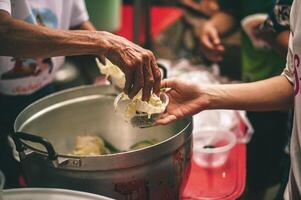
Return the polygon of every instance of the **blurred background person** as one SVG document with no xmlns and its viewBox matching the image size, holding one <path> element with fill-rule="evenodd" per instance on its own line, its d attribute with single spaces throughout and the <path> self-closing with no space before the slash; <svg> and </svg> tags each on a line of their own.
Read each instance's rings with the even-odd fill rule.
<svg viewBox="0 0 301 200">
<path fill-rule="evenodd" d="M 254 27 L 254 34 L 257 38 L 267 42 L 269 46 L 275 50 L 280 56 L 286 58 L 288 49 L 289 38 L 290 22 L 290 13 L 292 2 L 292 0 L 277 0 L 273 8 L 269 13 L 268 17 L 263 23 L 256 27 Z M 284 149 L 285 153 L 282 159 L 282 173 L 280 185 L 278 192 L 275 199 L 278 200 L 282 200 L 287 183 L 289 178 L 290 164 L 289 145 L 290 141 L 290 137 L 292 130 L 292 122 L 293 112 L 291 109 L 288 114 L 289 119 L 287 124 L 288 128 L 287 133 L 289 139 Z"/>
<path fill-rule="evenodd" d="M 258 0 L 254 1 L 242 0 L 220 0 L 220 11 L 216 12 L 209 20 L 205 22 L 201 28 L 199 37 L 204 56 L 212 62 L 221 62 L 224 58 L 224 54 L 227 50 L 222 42 L 222 37 L 237 28 L 245 17 L 255 14 L 262 13 L 271 13 L 267 23 L 276 30 L 261 29 L 265 19 L 254 19 L 251 29 L 253 34 L 259 40 L 265 41 L 268 45 L 261 47 L 256 47 L 245 30 L 241 30 L 241 51 L 242 73 L 242 80 L 247 81 L 255 81 L 264 79 L 281 73 L 286 60 L 285 57 L 287 50 L 288 43 L 289 27 L 282 21 L 278 21 L 284 17 L 279 16 L 282 12 L 277 11 L 279 7 L 274 7 L 274 0 Z M 263 199 L 265 193 L 267 188 L 274 185 L 280 181 L 281 171 L 283 171 L 282 160 L 285 155 L 283 149 L 287 140 L 287 126 L 288 114 L 284 111 L 278 111 L 274 112 L 248 112 L 248 116 L 254 128 L 255 132 L 252 139 L 248 145 L 247 158 L 247 182 L 248 186 L 247 199 Z M 290 0 L 287 4 L 291 4 Z"/>
</svg>

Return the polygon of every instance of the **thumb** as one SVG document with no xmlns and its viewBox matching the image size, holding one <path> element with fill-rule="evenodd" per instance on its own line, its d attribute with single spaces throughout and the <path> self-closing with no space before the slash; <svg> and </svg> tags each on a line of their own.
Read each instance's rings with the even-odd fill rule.
<svg viewBox="0 0 301 200">
<path fill-rule="evenodd" d="M 177 120 L 177 117 L 174 115 L 168 115 L 164 117 L 157 120 L 156 119 L 156 124 L 159 125 L 166 125 L 173 122 Z"/>
<path fill-rule="evenodd" d="M 179 84 L 179 80 L 175 79 L 165 79 L 161 81 L 161 88 L 173 88 L 171 89 L 177 88 Z"/>
</svg>

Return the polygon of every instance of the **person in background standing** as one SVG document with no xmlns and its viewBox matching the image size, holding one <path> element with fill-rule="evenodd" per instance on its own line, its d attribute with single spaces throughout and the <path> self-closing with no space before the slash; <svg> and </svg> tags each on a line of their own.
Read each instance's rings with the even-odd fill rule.
<svg viewBox="0 0 301 200">
<path fill-rule="evenodd" d="M 279 182 L 280 176 L 282 157 L 285 156 L 283 149 L 287 140 L 286 130 L 287 128 L 286 123 L 288 119 L 287 111 L 259 112 L 249 111 L 247 114 L 253 126 L 255 131 L 252 139 L 248 145 L 247 158 L 247 180 L 248 188 L 247 199 L 262 199 L 267 188 Z M 221 40 L 222 36 L 232 31 L 235 27 L 239 26 L 241 20 L 253 14 L 264 13 L 268 13 L 272 9 L 274 4 L 273 0 L 257 0 L 253 1 L 243 0 L 220 0 L 220 4 L 221 10 L 213 15 L 202 27 L 200 33 L 200 41 L 205 57 L 214 62 L 218 62 L 222 60 L 224 51 L 226 50 Z M 241 53 L 243 80 L 248 82 L 251 81 L 256 81 L 271 77 L 281 73 L 283 65 L 285 64 L 285 57 L 277 55 L 281 50 L 283 55 L 287 47 L 281 43 L 283 38 L 287 41 L 289 32 L 287 31 L 283 34 L 276 34 L 271 38 L 272 48 L 257 48 L 252 42 L 248 34 L 243 29 L 241 32 Z M 264 21 L 258 21 L 254 28 L 261 25 Z"/>
<path fill-rule="evenodd" d="M 286 58 L 288 49 L 290 24 L 289 18 L 292 4 L 292 0 L 277 0 L 273 8 L 269 13 L 268 18 L 264 21 L 265 22 L 254 29 L 254 34 L 260 39 L 268 43 L 270 47 L 271 47 L 282 57 Z M 289 144 L 289 140 L 288 143 L 284 149 L 285 153 L 283 157 L 281 166 L 283 170 L 281 180 L 280 187 L 276 196 L 275 200 L 282 200 L 286 185 L 288 181 L 290 168 Z M 287 134 L 290 139 L 290 137 L 292 130 L 292 122 L 293 112 L 291 109 L 288 114 L 289 115 L 289 119 L 287 123 L 288 129 Z"/>
</svg>

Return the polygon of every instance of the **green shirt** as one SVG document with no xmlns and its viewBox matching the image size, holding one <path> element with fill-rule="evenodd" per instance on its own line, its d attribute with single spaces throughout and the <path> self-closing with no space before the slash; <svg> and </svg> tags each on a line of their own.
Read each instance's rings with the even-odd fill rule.
<svg viewBox="0 0 301 200">
<path fill-rule="evenodd" d="M 242 32 L 242 39 L 241 43 L 243 76 L 244 80 L 252 81 L 261 80 L 275 75 L 279 75 L 282 71 L 285 65 L 286 60 L 277 54 L 274 50 L 260 49 L 255 49 L 253 46 L 251 41 L 247 35 L 243 30 Z M 274 0 L 220 0 L 222 10 L 228 10 L 232 13 L 240 20 L 249 15 L 257 13 L 266 13 L 270 12 L 274 4 Z"/>
</svg>

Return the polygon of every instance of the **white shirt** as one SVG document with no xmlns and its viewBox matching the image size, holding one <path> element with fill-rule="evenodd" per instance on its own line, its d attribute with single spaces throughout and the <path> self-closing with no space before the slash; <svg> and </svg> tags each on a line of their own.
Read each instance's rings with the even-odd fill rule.
<svg viewBox="0 0 301 200">
<path fill-rule="evenodd" d="M 50 27 L 50 28 L 67 30 L 88 20 L 88 16 L 85 4 L 83 0 L 0 0 L 0 10 L 3 10 L 9 13 L 14 18 L 38 25 Z M 23 60 L 10 57 L 0 56 L 0 94 L 13 95 L 21 95 L 30 94 L 38 90 L 52 81 L 54 77 L 54 74 L 64 61 L 64 57 L 57 57 L 45 59 L 29 59 Z"/>
<path fill-rule="evenodd" d="M 287 78 L 290 82 L 294 84 L 294 93 L 295 97 L 294 102 L 294 117 L 292 134 L 291 143 L 290 153 L 291 157 L 291 168 L 289 180 L 285 193 L 284 198 L 286 200 L 296 200 L 301 199 L 301 85 L 300 87 L 301 79 L 301 0 L 294 0 L 291 10 L 290 18 L 291 34 L 290 33 L 289 47 L 287 59 L 287 65 L 283 73 Z"/>
</svg>

